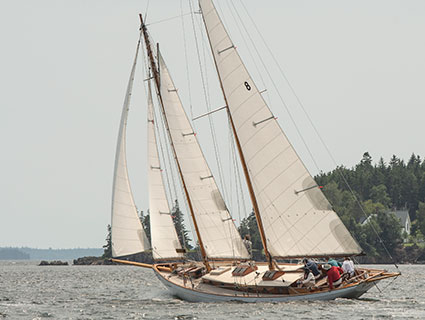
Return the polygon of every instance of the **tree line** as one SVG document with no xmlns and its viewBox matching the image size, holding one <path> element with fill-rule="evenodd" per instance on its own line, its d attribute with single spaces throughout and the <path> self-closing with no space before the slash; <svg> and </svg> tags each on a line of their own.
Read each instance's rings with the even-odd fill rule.
<svg viewBox="0 0 425 320">
<path fill-rule="evenodd" d="M 321 173 L 315 177 L 317 183 L 323 187 L 323 191 L 335 210 L 349 230 L 354 236 L 372 262 L 389 262 L 389 255 L 396 261 L 401 262 L 405 261 L 414 262 L 425 259 L 424 249 L 425 221 L 425 160 L 413 153 L 407 162 L 393 155 L 387 164 L 382 157 L 374 165 L 371 155 L 366 151 L 360 161 L 352 169 L 341 166 L 328 173 Z M 412 224 L 410 234 L 403 232 L 400 220 L 393 213 L 397 210 L 404 210 L 408 211 Z"/>
</svg>

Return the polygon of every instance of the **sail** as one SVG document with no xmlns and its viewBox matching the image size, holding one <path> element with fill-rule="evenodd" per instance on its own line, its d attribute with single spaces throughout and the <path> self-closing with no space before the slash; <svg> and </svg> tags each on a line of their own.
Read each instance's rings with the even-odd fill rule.
<svg viewBox="0 0 425 320">
<path fill-rule="evenodd" d="M 130 99 L 131 96 L 140 42 L 139 40 L 136 53 L 129 80 L 125 97 L 121 118 L 117 144 L 113 184 L 111 229 L 112 239 L 112 257 L 118 257 L 128 255 L 144 251 L 149 249 L 149 243 L 146 236 L 138 216 L 131 189 L 127 170 L 126 149 L 126 130 Z"/>
<path fill-rule="evenodd" d="M 148 82 L 148 177 L 149 199 L 149 212 L 151 233 L 152 253 L 154 259 L 168 259 L 183 258 L 183 253 L 177 253 L 175 249 L 181 249 L 181 247 L 173 222 L 165 191 L 161 172 L 162 172 L 159 159 L 155 130 L 155 124 L 150 82 Z"/>
<path fill-rule="evenodd" d="M 158 53 L 160 76 L 160 89 L 165 115 L 175 152 L 193 209 L 198 227 L 206 253 L 209 258 L 250 258 L 235 226 L 201 150 L 192 127 L 184 110 L 177 92 L 162 56 Z"/>
<path fill-rule="evenodd" d="M 332 208 L 296 153 L 271 112 L 249 74 L 229 36 L 211 0 L 199 0 L 200 6 L 223 91 L 230 112 L 246 163 L 258 205 L 269 252 L 274 257 L 292 257 L 359 254 L 361 249 Z"/>
</svg>

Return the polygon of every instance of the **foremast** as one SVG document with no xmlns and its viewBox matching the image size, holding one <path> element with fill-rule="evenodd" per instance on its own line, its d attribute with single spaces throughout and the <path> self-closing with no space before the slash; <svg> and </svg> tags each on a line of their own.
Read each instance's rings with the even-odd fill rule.
<svg viewBox="0 0 425 320">
<path fill-rule="evenodd" d="M 261 217 L 257 200 L 255 195 L 254 190 L 244 155 L 236 129 L 233 120 L 231 113 L 228 107 L 228 103 L 226 95 L 220 73 L 218 69 L 217 62 L 213 50 L 209 33 L 206 27 L 206 33 L 210 44 L 210 48 L 214 59 L 214 63 L 217 73 L 220 85 L 221 90 L 225 101 L 227 113 L 230 120 L 231 125 L 239 156 L 244 173 L 245 178 L 250 196 L 251 201 L 255 215 L 261 239 L 269 269 L 272 270 L 274 269 L 273 259 L 268 249 L 265 233 Z M 205 27 L 206 25 L 203 12 L 201 11 Z"/>
<path fill-rule="evenodd" d="M 153 78 L 157 91 L 158 98 L 160 103 L 161 111 L 164 117 L 164 123 L 168 134 L 171 147 L 177 167 L 182 183 L 183 188 L 191 215 L 195 230 L 197 236 L 202 258 L 204 264 L 208 272 L 211 270 L 211 266 L 210 266 L 206 252 L 198 226 L 196 218 L 194 212 L 192 203 L 186 186 L 185 181 L 177 155 L 171 135 L 164 107 L 163 101 L 160 90 L 160 76 L 153 54 L 152 48 L 147 31 L 146 25 L 144 24 L 142 15 L 140 13 L 139 15 L 141 23 L 141 29 L 145 42 L 149 62 L 153 76 Z"/>
</svg>

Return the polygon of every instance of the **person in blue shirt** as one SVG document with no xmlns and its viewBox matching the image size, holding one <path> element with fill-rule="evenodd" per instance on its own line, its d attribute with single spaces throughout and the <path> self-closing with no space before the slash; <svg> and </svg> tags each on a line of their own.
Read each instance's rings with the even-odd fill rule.
<svg viewBox="0 0 425 320">
<path fill-rule="evenodd" d="M 335 260 L 333 258 L 327 257 L 327 264 L 328 264 L 332 265 L 330 266 L 341 267 L 340 263 L 339 263 Z"/>
<path fill-rule="evenodd" d="M 315 279 L 317 280 L 321 277 L 321 273 L 318 269 L 318 268 L 317 264 L 313 261 L 306 258 L 303 259 L 304 267 L 308 269 L 312 272 Z"/>
</svg>

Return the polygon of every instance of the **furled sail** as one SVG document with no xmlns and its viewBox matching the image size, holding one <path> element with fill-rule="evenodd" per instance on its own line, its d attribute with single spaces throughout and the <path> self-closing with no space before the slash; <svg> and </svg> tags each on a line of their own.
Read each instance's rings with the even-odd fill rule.
<svg viewBox="0 0 425 320">
<path fill-rule="evenodd" d="M 151 233 L 152 253 L 154 259 L 168 259 L 183 258 L 183 253 L 177 253 L 175 249 L 181 249 L 181 245 L 178 238 L 173 222 L 165 191 L 161 172 L 162 172 L 158 153 L 156 136 L 155 131 L 155 121 L 150 82 L 148 82 L 148 177 L 149 199 L 149 212 Z"/>
<path fill-rule="evenodd" d="M 158 53 L 160 76 L 160 93 L 162 98 L 164 110 L 174 148 L 193 209 L 206 253 L 209 258 L 250 258 L 247 251 L 234 224 L 201 150 L 192 127 L 183 108 L 179 97 L 168 70 L 160 53 Z"/>
<path fill-rule="evenodd" d="M 200 6 L 223 91 L 235 128 L 252 183 L 265 233 L 268 249 L 271 255 L 277 257 L 292 257 L 359 254 L 361 249 L 332 208 L 296 153 L 256 87 L 229 36 L 211 0 L 199 0 Z"/>
<path fill-rule="evenodd" d="M 128 113 L 134 78 L 140 41 L 139 41 L 137 47 L 136 53 L 129 80 L 125 97 L 121 118 L 117 144 L 114 173 L 112 203 L 112 216 L 111 220 L 112 236 L 112 253 L 113 257 L 118 257 L 132 254 L 144 251 L 149 249 L 149 242 L 146 236 L 138 216 L 131 189 L 127 170 L 126 149 L 126 132 Z"/>
</svg>

